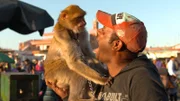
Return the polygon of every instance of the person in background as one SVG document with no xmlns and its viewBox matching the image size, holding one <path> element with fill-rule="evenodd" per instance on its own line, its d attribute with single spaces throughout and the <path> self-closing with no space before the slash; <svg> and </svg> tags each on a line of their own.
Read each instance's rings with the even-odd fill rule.
<svg viewBox="0 0 180 101">
<path fill-rule="evenodd" d="M 35 70 L 35 74 L 42 75 L 44 73 L 44 69 L 43 60 L 34 60 L 36 61 L 35 64 L 35 69 L 34 67 Z"/>
<path fill-rule="evenodd" d="M 27 72 L 22 68 L 21 64 L 17 63 L 19 64 L 16 64 L 16 68 L 18 72 Z"/>
<path fill-rule="evenodd" d="M 4 62 L 0 62 L 0 73 L 6 72 L 4 67 L 5 63 Z"/>
<path fill-rule="evenodd" d="M 177 101 L 177 98 L 178 86 L 176 82 L 177 77 L 175 76 L 169 76 L 169 81 L 167 89 L 168 87 L 168 93 L 170 100 L 171 101 Z"/>
<path fill-rule="evenodd" d="M 169 96 L 170 101 L 177 101 L 177 95 L 178 87 L 176 81 L 176 77 L 174 76 L 170 76 L 166 68 L 159 68 L 158 70 L 162 81 L 164 85 Z"/>
<path fill-rule="evenodd" d="M 32 62 L 28 59 L 25 59 L 24 64 L 24 68 L 27 73 L 32 73 L 33 75 L 34 70 L 34 66 Z"/>
<path fill-rule="evenodd" d="M 168 60 L 167 66 L 168 72 L 170 76 L 176 76 L 174 77 L 178 76 L 176 74 L 176 70 L 175 57 L 173 56 L 171 56 L 169 62 Z"/>
<path fill-rule="evenodd" d="M 169 76 L 168 72 L 166 68 L 159 68 L 158 71 L 160 75 L 161 79 L 162 82 L 166 90 L 168 89 L 169 77 Z"/>
</svg>

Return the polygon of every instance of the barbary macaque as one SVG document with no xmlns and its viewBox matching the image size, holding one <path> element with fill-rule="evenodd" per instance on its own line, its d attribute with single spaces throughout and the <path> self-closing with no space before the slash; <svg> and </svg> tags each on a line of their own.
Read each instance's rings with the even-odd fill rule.
<svg viewBox="0 0 180 101">
<path fill-rule="evenodd" d="M 58 87 L 60 88 L 67 89 L 69 88 L 69 94 L 68 101 L 88 101 L 93 99 L 88 99 L 82 98 L 84 92 L 83 92 L 88 79 L 89 80 L 92 81 L 97 84 L 104 85 L 108 82 L 108 77 L 104 77 L 98 73 L 104 71 L 105 74 L 106 70 L 102 67 L 104 66 L 95 58 L 95 55 L 92 50 L 90 46 L 90 43 L 88 39 L 88 34 L 85 27 L 86 23 L 84 17 L 87 13 L 77 5 L 71 5 L 67 7 L 59 14 L 58 22 L 57 22 L 54 28 L 54 34 L 46 59 L 44 63 L 45 71 L 45 80 L 54 84 Z M 98 68 L 99 72 L 93 69 Z M 96 66 L 94 67 L 91 66 Z"/>
</svg>

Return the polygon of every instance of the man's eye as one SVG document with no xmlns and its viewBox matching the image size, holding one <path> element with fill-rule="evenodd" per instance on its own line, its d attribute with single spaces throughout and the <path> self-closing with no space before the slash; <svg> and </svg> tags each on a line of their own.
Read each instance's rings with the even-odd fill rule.
<svg viewBox="0 0 180 101">
<path fill-rule="evenodd" d="M 102 33 L 104 36 L 104 29 L 102 29 Z"/>
</svg>

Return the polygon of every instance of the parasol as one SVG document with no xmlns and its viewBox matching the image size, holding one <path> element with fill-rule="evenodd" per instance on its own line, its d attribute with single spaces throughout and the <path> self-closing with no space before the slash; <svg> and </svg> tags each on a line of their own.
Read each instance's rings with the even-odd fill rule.
<svg viewBox="0 0 180 101">
<path fill-rule="evenodd" d="M 8 28 L 17 32 L 24 35 L 29 34 L 36 31 L 39 31 L 41 36 L 42 36 L 44 32 L 44 28 L 49 27 L 54 25 L 54 21 L 51 16 L 50 16 L 46 10 L 40 8 L 24 2 L 16 0 L 0 0 L 0 31 L 5 29 Z"/>
</svg>

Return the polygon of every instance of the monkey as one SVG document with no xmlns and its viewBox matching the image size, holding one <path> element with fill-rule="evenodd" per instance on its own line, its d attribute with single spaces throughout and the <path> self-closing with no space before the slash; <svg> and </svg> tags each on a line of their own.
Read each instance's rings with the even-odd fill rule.
<svg viewBox="0 0 180 101">
<path fill-rule="evenodd" d="M 44 62 L 45 75 L 45 80 L 54 84 L 58 87 L 60 88 L 67 89 L 69 88 L 69 94 L 68 101 L 91 101 L 94 99 L 91 97 L 83 98 L 85 91 L 87 80 L 89 80 L 97 84 L 104 85 L 107 83 L 108 79 L 109 78 L 104 76 L 99 72 L 103 72 L 106 76 L 107 72 L 107 70 L 105 70 L 101 64 L 96 58 L 90 46 L 90 43 L 88 39 L 88 33 L 85 28 L 86 22 L 84 18 L 84 17 L 87 13 L 77 5 L 71 5 L 62 10 L 58 18 L 58 20 L 54 27 L 53 32 L 53 38 L 47 54 L 46 58 Z"/>
</svg>

